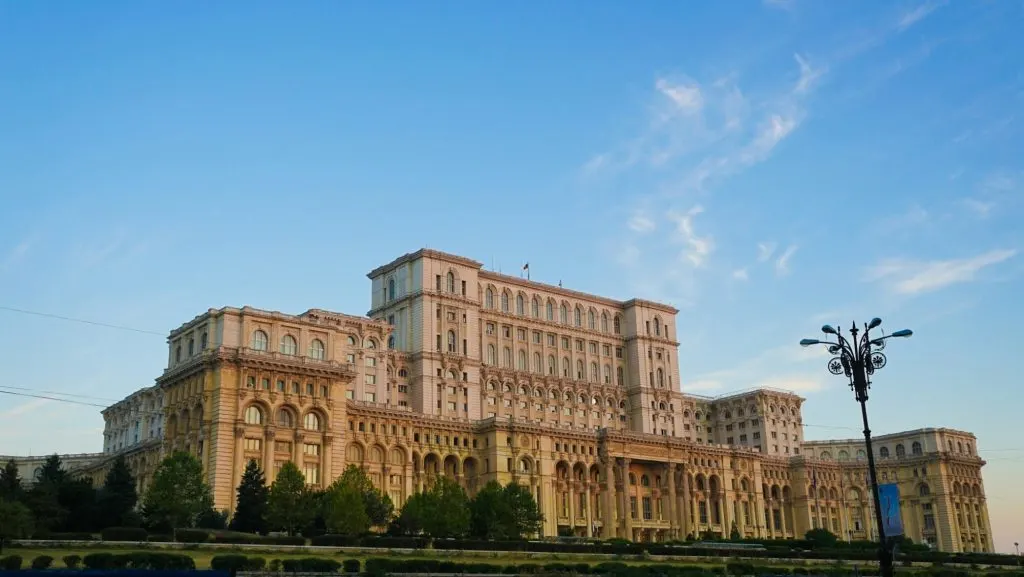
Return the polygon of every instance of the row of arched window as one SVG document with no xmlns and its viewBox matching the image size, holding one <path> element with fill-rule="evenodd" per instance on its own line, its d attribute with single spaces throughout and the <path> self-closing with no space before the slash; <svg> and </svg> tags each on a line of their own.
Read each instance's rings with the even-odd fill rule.
<svg viewBox="0 0 1024 577">
<path fill-rule="evenodd" d="M 612 384 L 612 370 L 611 365 L 605 364 L 602 369 L 597 362 L 591 362 L 587 372 L 584 360 L 577 360 L 575 364 L 575 371 L 572 370 L 572 363 L 568 357 L 563 357 L 561 363 L 561 371 L 554 355 L 548 355 L 546 366 L 542 362 L 542 355 L 538 352 L 533 353 L 532 364 L 528 362 L 527 351 L 519 350 L 513 362 L 513 350 L 509 347 L 503 347 L 500 363 L 497 357 L 497 349 L 495 345 L 488 343 L 485 361 L 486 365 L 503 367 L 537 374 L 558 375 L 562 377 L 582 381 L 601 382 L 608 384 Z M 616 380 L 618 384 L 622 384 L 624 377 L 624 371 L 622 367 L 616 367 Z"/>
<path fill-rule="evenodd" d="M 298 342 L 291 334 L 285 334 L 280 338 L 278 350 L 281 354 L 294 356 L 298 354 Z M 257 351 L 269 351 L 269 337 L 265 331 L 258 329 L 251 334 L 250 348 Z M 307 351 L 307 356 L 314 359 L 321 360 L 326 360 L 326 348 L 322 340 L 315 338 L 310 341 Z M 377 349 L 377 341 L 370 336 L 362 341 L 366 349 Z M 347 338 L 347 344 L 351 347 L 358 347 L 358 340 L 350 334 Z"/>
<path fill-rule="evenodd" d="M 543 305 L 544 312 L 543 317 L 547 321 L 556 322 L 556 305 L 557 307 L 557 322 L 604 332 L 621 333 L 621 320 L 619 315 L 609 316 L 607 312 L 603 312 L 598 315 L 594 309 L 585 310 L 578 304 L 570 311 L 569 304 L 565 302 L 557 306 L 555 300 L 547 300 Z M 537 319 L 541 319 L 542 302 L 539 296 L 532 297 L 528 304 L 524 295 L 519 294 L 515 296 L 514 313 L 521 316 L 531 316 Z M 500 311 L 507 313 L 513 313 L 511 291 L 505 290 L 500 293 Z M 494 288 L 488 287 L 485 291 L 484 308 L 495 310 L 499 308 Z M 655 319 L 655 323 L 660 327 L 660 319 Z"/>
<path fill-rule="evenodd" d="M 296 428 L 297 421 L 295 417 L 295 412 L 288 408 L 282 407 L 277 409 L 273 422 L 268 421 L 263 408 L 255 404 L 251 404 L 245 409 L 243 417 L 246 424 L 251 425 L 273 425 L 286 428 Z M 302 428 L 309 431 L 322 431 L 322 420 L 320 415 L 314 411 L 310 411 L 305 414 L 302 419 Z"/>
<path fill-rule="evenodd" d="M 591 396 L 584 393 L 577 393 L 570 391 L 561 392 L 556 389 L 546 390 L 540 387 L 532 389 L 525 385 L 520 385 L 517 392 L 521 396 L 532 396 L 538 398 L 547 398 L 555 400 L 562 398 L 569 403 L 575 401 L 580 404 L 597 406 L 602 405 L 601 397 L 597 395 Z M 503 393 L 513 393 L 515 389 L 511 383 L 500 384 L 496 381 L 488 381 L 486 390 L 495 392 L 500 389 Z M 616 401 L 613 397 L 607 397 L 604 402 L 607 406 L 613 408 L 617 405 L 621 409 L 625 409 L 627 405 L 625 400 Z"/>
<path fill-rule="evenodd" d="M 912 456 L 923 456 L 923 448 L 920 442 L 914 441 L 912 444 Z M 897 458 L 902 458 L 906 456 L 904 444 L 900 443 L 895 446 L 895 453 Z M 879 450 L 879 456 L 884 459 L 890 457 L 890 451 L 888 447 L 882 446 Z M 850 458 L 848 450 L 840 450 L 837 455 L 838 460 L 847 460 Z M 829 460 L 833 458 L 831 451 L 821 451 L 820 458 L 824 460 Z M 858 449 L 856 453 L 856 459 L 866 458 L 866 452 L 862 449 Z"/>
</svg>

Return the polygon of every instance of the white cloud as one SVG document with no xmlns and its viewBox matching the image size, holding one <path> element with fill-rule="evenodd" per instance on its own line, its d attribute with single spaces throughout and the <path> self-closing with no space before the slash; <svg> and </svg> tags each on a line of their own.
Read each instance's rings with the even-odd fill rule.
<svg viewBox="0 0 1024 577">
<path fill-rule="evenodd" d="M 789 262 L 798 249 L 798 245 L 790 245 L 779 257 L 776 261 L 775 264 L 776 273 L 781 276 L 789 273 Z"/>
<path fill-rule="evenodd" d="M 763 242 L 758 244 L 758 262 L 764 262 L 770 259 L 774 253 L 777 247 L 777 243 L 773 242 Z"/>
<path fill-rule="evenodd" d="M 978 216 L 982 218 L 985 218 L 989 216 L 996 203 L 992 201 L 984 201 L 973 198 L 967 198 L 962 201 L 966 208 L 973 212 Z"/>
<path fill-rule="evenodd" d="M 655 84 L 657 91 L 669 99 L 675 105 L 675 109 L 684 114 L 693 114 L 699 112 L 703 107 L 703 98 L 700 86 L 696 82 L 682 83 L 674 83 L 664 78 L 659 78 Z"/>
<path fill-rule="evenodd" d="M 654 231 L 656 227 L 656 223 L 647 215 L 641 212 L 637 212 L 628 220 L 627 225 L 632 231 L 640 233 L 648 233 Z"/>
<path fill-rule="evenodd" d="M 791 339 L 794 344 L 770 348 L 752 357 L 741 360 L 728 368 L 695 375 L 693 379 L 682 382 L 682 392 L 703 394 L 728 391 L 734 391 L 757 387 L 771 387 L 799 393 L 809 393 L 822 390 L 829 375 L 825 371 L 824 363 L 828 357 L 827 351 L 820 347 L 810 348 L 800 348 L 796 343 L 797 339 Z"/>
<path fill-rule="evenodd" d="M 898 30 L 903 31 L 924 19 L 928 16 L 935 10 L 945 5 L 946 1 L 932 1 L 921 5 L 914 9 L 904 13 L 900 18 L 897 24 Z"/>
<path fill-rule="evenodd" d="M 682 256 L 696 267 L 703 266 L 714 247 L 713 239 L 709 236 L 702 237 L 696 234 L 693 224 L 693 218 L 705 211 L 699 204 L 682 215 L 671 211 L 667 217 L 675 223 L 677 239 L 686 245 Z"/>
<path fill-rule="evenodd" d="M 884 261 L 866 270 L 866 280 L 883 282 L 897 293 L 912 295 L 937 290 L 954 284 L 971 282 L 982 269 L 998 264 L 1015 256 L 1017 251 L 1013 249 L 998 249 L 971 257 L 958 259 L 923 261 L 892 259 Z"/>
<path fill-rule="evenodd" d="M 732 271 L 732 278 L 736 280 L 745 281 L 749 280 L 749 274 L 747 268 L 742 268 Z"/>
<path fill-rule="evenodd" d="M 827 72 L 827 68 L 823 67 L 816 69 L 812 68 L 810 64 L 804 57 L 799 54 L 794 54 L 794 57 L 798 64 L 800 71 L 800 76 L 793 90 L 795 94 L 804 94 L 808 92 L 819 78 Z"/>
<path fill-rule="evenodd" d="M 45 399 L 35 399 L 1 412 L 0 413 L 0 419 L 4 419 L 16 417 L 30 412 L 37 408 L 51 403 L 52 401 Z"/>
</svg>

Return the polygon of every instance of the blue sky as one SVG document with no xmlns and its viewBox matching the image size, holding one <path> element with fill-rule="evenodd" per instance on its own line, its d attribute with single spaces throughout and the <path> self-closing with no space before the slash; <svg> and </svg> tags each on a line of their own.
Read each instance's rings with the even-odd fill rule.
<svg viewBox="0 0 1024 577">
<path fill-rule="evenodd" d="M 164 333 L 209 307 L 249 305 L 292 312 L 318 307 L 363 314 L 369 305 L 368 270 L 405 252 L 427 246 L 469 256 L 510 273 L 529 260 L 534 279 L 621 298 L 641 296 L 677 305 L 683 390 L 714 395 L 762 384 L 795 390 L 806 396 L 807 439 L 858 436 L 858 410 L 843 380 L 827 374 L 824 360 L 795 344 L 823 324 L 884 317 L 887 329 L 912 328 L 916 336 L 889 347 L 889 366 L 877 375 L 870 411 L 878 434 L 934 425 L 977 433 L 998 548 L 1012 551 L 1024 504 L 1012 481 L 1024 473 L 1024 446 L 1013 428 L 1022 400 L 1014 357 L 1024 337 L 1022 227 L 1024 212 L 1024 81 L 1020 2 L 774 2 L 561 2 L 530 10 L 492 4 L 327 2 L 182 2 L 5 3 L 0 8 L 0 306 L 122 325 L 159 334 L 105 328 L 0 309 L 0 389 L 67 392 L 100 404 L 152 383 L 165 364 Z M 102 421 L 97 408 L 0 394 L 0 454 L 99 451 Z"/>
</svg>

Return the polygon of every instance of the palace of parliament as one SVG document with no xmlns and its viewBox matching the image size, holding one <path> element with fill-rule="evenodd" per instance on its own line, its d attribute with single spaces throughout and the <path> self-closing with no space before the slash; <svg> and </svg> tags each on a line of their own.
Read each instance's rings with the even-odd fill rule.
<svg viewBox="0 0 1024 577">
<path fill-rule="evenodd" d="M 144 492 L 161 457 L 174 450 L 188 451 L 201 459 L 218 509 L 230 510 L 246 462 L 256 459 L 271 483 L 284 462 L 294 461 L 312 486 L 326 487 L 350 464 L 359 465 L 397 507 L 440 475 L 452 477 L 472 493 L 490 480 L 530 486 L 544 516 L 543 534 L 662 541 L 712 534 L 727 539 L 734 530 L 749 538 L 800 538 L 811 528 L 825 528 L 846 540 L 874 539 L 875 523 L 863 439 L 806 442 L 802 424 L 803 398 L 782 390 L 758 389 L 714 398 L 683 393 L 677 353 L 676 308 L 640 299 L 619 301 L 484 270 L 478 261 L 433 250 L 419 250 L 371 271 L 372 306 L 366 317 L 314 309 L 295 315 L 247 307 L 210 309 L 170 332 L 167 365 L 154 384 L 103 410 L 106 424 L 103 454 L 70 456 L 80 471 L 100 479 L 116 455 L 125 455 Z M 975 436 L 969 432 L 929 427 L 874 438 L 880 483 L 899 483 L 905 535 L 945 552 L 994 550 Z M 28 478 L 35 464 L 21 460 Z"/>
</svg>

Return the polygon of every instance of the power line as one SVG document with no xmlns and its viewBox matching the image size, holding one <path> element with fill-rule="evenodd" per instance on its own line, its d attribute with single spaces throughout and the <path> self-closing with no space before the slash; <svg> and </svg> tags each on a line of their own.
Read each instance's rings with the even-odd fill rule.
<svg viewBox="0 0 1024 577">
<path fill-rule="evenodd" d="M 95 403 L 92 403 L 70 399 L 54 397 L 50 396 L 16 392 L 10 391 L 0 390 L 0 394 L 5 394 L 15 396 L 27 397 L 47 400 L 96 407 L 106 408 L 108 406 Z"/>
<path fill-rule="evenodd" d="M 159 336 L 166 337 L 166 333 L 149 330 L 130 327 L 70 317 L 49 313 L 28 310 L 5 306 L 0 306 L 0 310 L 17 313 L 37 316 L 91 325 L 96 326 Z"/>
<path fill-rule="evenodd" d="M 119 402 L 119 400 L 104 397 L 67 393 L 59 391 L 45 390 L 30 388 L 5 385 L 0 385 L 0 389 L 8 389 L 16 391 L 26 391 L 36 393 L 55 395 L 78 398 L 105 401 L 114 403 Z"/>
</svg>

